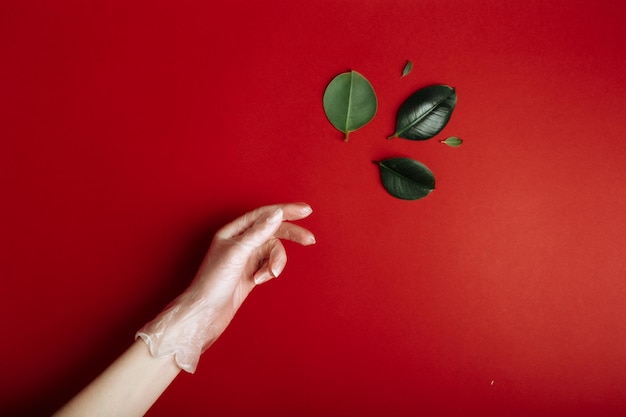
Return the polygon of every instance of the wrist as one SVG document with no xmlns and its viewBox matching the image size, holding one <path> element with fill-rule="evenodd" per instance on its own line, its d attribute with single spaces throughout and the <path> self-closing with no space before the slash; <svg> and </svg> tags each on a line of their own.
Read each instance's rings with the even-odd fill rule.
<svg viewBox="0 0 626 417">
<path fill-rule="evenodd" d="M 185 292 L 169 305 L 154 319 L 142 327 L 136 334 L 136 339 L 141 338 L 147 345 L 151 355 L 155 358 L 160 358 L 172 356 L 179 368 L 191 373 L 195 372 L 200 356 L 221 334 L 216 323 L 217 314 L 211 303 L 201 297 L 197 297 L 192 293 Z"/>
</svg>

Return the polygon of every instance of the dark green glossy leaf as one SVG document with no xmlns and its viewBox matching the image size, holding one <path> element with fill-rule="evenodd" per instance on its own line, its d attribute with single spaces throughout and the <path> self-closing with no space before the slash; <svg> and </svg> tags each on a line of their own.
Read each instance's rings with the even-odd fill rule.
<svg viewBox="0 0 626 417">
<path fill-rule="evenodd" d="M 412 69 L 412 65 L 411 61 L 408 61 L 408 59 L 403 70 L 401 78 L 402 77 L 404 77 L 410 73 Z"/>
<path fill-rule="evenodd" d="M 373 88 L 369 81 L 356 71 L 352 71 L 340 74 L 333 79 L 326 88 L 323 99 L 324 110 L 328 119 L 334 127 L 345 134 L 345 140 L 348 141 L 349 133 L 364 126 L 372 120 L 377 110 L 377 99 Z"/>
<path fill-rule="evenodd" d="M 454 136 L 452 136 L 445 139 L 440 142 L 443 143 L 451 147 L 458 147 L 462 145 L 463 141 L 462 139 Z"/>
<path fill-rule="evenodd" d="M 406 200 L 416 200 L 427 196 L 431 191 L 435 189 L 435 179 L 433 174 L 430 169 L 420 162 L 409 158 L 391 158 L 381 161 L 374 161 L 379 167 L 382 183 L 385 189 L 392 195 L 398 198 Z"/>
<path fill-rule="evenodd" d="M 421 89 L 411 95 L 400 107 L 397 115 L 396 128 L 396 132 L 387 139 L 390 139 L 398 137 L 413 140 L 425 140 L 431 138 L 440 132 L 448 122 L 456 104 L 457 98 L 455 90 L 451 87 L 444 85 L 433 85 L 428 87 Z"/>
</svg>

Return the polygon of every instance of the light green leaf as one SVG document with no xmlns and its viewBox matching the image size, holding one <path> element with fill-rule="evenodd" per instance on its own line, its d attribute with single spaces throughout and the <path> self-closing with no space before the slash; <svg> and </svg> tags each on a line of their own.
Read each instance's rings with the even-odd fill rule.
<svg viewBox="0 0 626 417">
<path fill-rule="evenodd" d="M 441 143 L 443 143 L 449 146 L 454 147 L 458 147 L 462 145 L 463 141 L 463 140 L 457 137 L 453 136 L 447 138 L 446 139 L 441 141 Z"/>
<path fill-rule="evenodd" d="M 401 77 L 404 77 L 410 73 L 412 69 L 412 65 L 411 61 L 408 61 L 408 59 L 403 70 Z"/>
<path fill-rule="evenodd" d="M 430 169 L 420 162 L 409 158 L 392 158 L 381 161 L 374 161 L 379 167 L 382 183 L 384 187 L 392 196 L 406 200 L 415 200 L 428 196 L 431 191 L 435 189 L 435 179 L 433 174 Z"/>
<path fill-rule="evenodd" d="M 328 85 L 325 91 L 323 99 L 323 104 L 326 115 L 331 124 L 337 129 L 345 134 L 345 141 L 348 141 L 349 133 L 354 131 L 364 126 L 372 120 L 376 113 L 377 109 L 377 98 L 373 88 L 369 81 L 363 76 L 355 71 L 350 71 L 336 76 Z"/>
<path fill-rule="evenodd" d="M 390 139 L 398 137 L 413 140 L 425 140 L 431 138 L 437 134 L 446 126 L 455 107 L 457 99 L 455 89 L 446 85 L 434 85 L 420 89 L 412 94 L 400 107 L 398 111 L 396 125 L 396 132 L 387 138 Z"/>
</svg>

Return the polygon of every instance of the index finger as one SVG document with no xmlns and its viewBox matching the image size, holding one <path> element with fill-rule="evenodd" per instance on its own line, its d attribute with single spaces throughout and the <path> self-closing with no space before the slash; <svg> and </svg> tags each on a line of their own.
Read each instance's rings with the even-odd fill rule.
<svg viewBox="0 0 626 417">
<path fill-rule="evenodd" d="M 298 220 L 308 217 L 312 212 L 312 208 L 307 203 L 300 202 L 296 203 L 277 204 L 283 211 L 283 219 L 291 221 L 292 220 Z"/>
</svg>

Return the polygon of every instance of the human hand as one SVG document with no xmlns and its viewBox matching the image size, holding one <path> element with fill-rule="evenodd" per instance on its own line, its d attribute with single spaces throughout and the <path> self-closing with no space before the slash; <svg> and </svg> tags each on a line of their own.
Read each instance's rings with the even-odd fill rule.
<svg viewBox="0 0 626 417">
<path fill-rule="evenodd" d="M 163 312 L 137 332 L 137 337 L 141 337 L 149 345 L 152 356 L 159 357 L 174 355 L 179 367 L 191 373 L 195 371 L 200 356 L 224 331 L 245 299 L 254 287 L 278 276 L 286 266 L 287 256 L 281 239 L 291 240 L 303 245 L 315 244 L 315 238 L 309 230 L 285 221 L 297 220 L 307 217 L 313 210 L 305 203 L 292 203 L 261 207 L 238 218 L 225 226 L 218 231 L 195 278 L 187 290 L 173 301 Z"/>
</svg>

